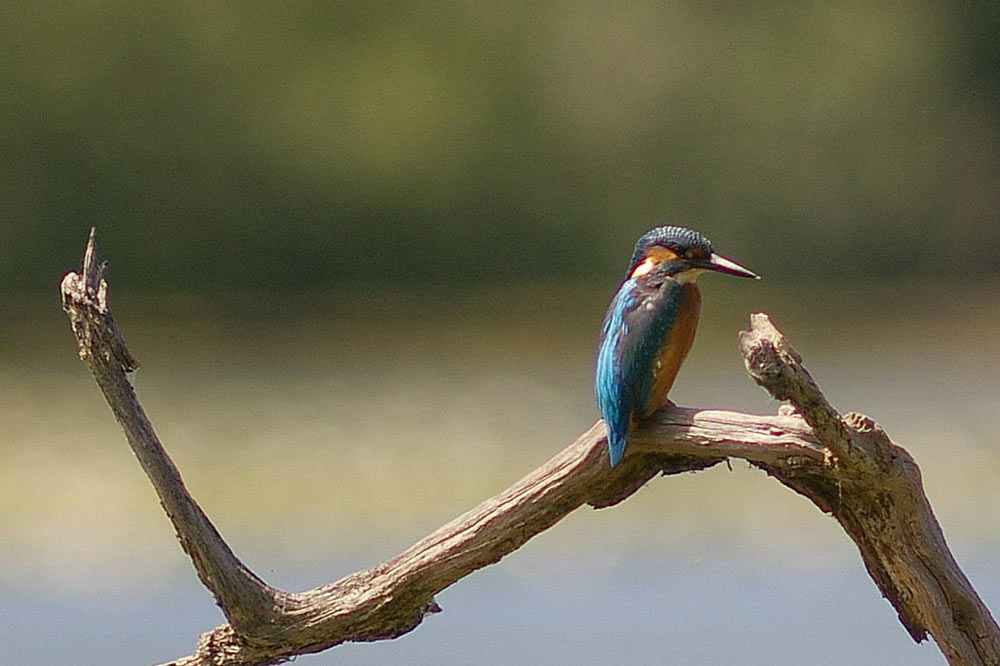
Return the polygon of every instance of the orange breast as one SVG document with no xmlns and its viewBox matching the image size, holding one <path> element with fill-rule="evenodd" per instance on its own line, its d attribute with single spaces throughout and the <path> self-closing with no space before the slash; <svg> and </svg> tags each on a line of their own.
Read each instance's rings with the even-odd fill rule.
<svg viewBox="0 0 1000 666">
<path fill-rule="evenodd" d="M 682 300 L 673 326 L 654 360 L 653 370 L 653 387 L 649 401 L 642 416 L 647 417 L 665 404 L 669 392 L 674 382 L 678 372 L 690 349 L 694 339 L 700 314 L 701 297 L 697 287 L 693 282 L 681 286 Z"/>
</svg>

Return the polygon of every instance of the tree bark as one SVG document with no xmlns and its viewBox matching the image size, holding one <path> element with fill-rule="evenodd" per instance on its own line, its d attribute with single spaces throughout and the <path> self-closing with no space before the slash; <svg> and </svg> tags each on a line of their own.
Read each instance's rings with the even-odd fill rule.
<svg viewBox="0 0 1000 666">
<path fill-rule="evenodd" d="M 80 358 L 88 365 L 155 491 L 202 583 L 211 591 L 228 622 L 202 635 L 193 654 L 168 663 L 178 666 L 274 665 L 300 654 L 319 652 L 344 642 L 392 639 L 415 629 L 426 614 L 440 611 L 433 596 L 463 577 L 502 558 L 580 506 L 607 507 L 624 500 L 653 477 L 703 469 L 733 457 L 745 459 L 833 516 L 857 545 L 872 580 L 896 610 L 902 624 L 918 643 L 930 633 L 951 665 L 1000 665 L 1000 629 L 951 555 L 923 489 L 919 470 L 913 458 L 868 417 L 853 413 L 841 416 L 827 401 L 795 352 L 765 314 L 752 315 L 750 330 L 741 333 L 740 342 L 748 373 L 777 399 L 790 402 L 772 416 L 667 405 L 631 435 L 628 453 L 618 467 L 608 467 L 604 423 L 598 422 L 557 455 L 506 490 L 465 513 L 386 562 L 306 592 L 288 593 L 268 586 L 235 556 L 186 488 L 137 399 L 127 375 L 138 367 L 110 313 L 104 265 L 97 262 L 95 232 L 90 232 L 81 272 L 66 274 L 61 285 L 62 303 L 78 341 Z"/>
</svg>

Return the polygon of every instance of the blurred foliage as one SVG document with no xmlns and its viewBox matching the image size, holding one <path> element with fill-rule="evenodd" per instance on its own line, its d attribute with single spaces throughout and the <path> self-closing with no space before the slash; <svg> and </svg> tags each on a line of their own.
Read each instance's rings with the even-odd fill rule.
<svg viewBox="0 0 1000 666">
<path fill-rule="evenodd" d="M 904 279 L 934 271 L 946 281 L 1000 274 L 1000 8 L 998 2 L 766 3 L 681 1 L 668 3 L 524 2 L 191 2 L 136 3 L 96 1 L 9 3 L 0 6 L 0 139 L 4 148 L 0 166 L 0 278 L 11 286 L 49 288 L 77 255 L 89 224 L 99 225 L 118 286 L 212 289 L 242 287 L 301 289 L 341 282 L 513 282 L 616 277 L 636 235 L 659 221 L 686 221 L 714 238 L 719 248 L 777 281 Z"/>
</svg>

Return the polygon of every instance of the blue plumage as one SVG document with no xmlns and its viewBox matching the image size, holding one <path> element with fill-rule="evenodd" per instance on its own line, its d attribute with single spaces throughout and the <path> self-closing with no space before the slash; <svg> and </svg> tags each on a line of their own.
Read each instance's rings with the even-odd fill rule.
<svg viewBox="0 0 1000 666">
<path fill-rule="evenodd" d="M 595 375 L 595 393 L 599 407 L 607 426 L 610 461 L 612 466 L 617 465 L 624 453 L 628 431 L 631 427 L 633 419 L 647 408 L 653 387 L 653 370 L 655 359 L 676 318 L 680 298 L 680 286 L 672 280 L 651 284 L 649 280 L 642 281 L 638 278 L 629 278 L 622 285 L 613 299 L 606 316 L 602 330 Z"/>
</svg>

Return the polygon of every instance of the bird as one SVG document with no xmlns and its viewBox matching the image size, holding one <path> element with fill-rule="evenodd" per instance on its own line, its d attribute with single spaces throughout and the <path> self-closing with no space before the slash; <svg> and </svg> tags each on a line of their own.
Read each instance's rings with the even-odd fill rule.
<svg viewBox="0 0 1000 666">
<path fill-rule="evenodd" d="M 715 252 L 711 242 L 699 232 L 686 227 L 667 225 L 650 229 L 637 240 L 625 278 L 610 303 L 601 329 L 596 362 L 594 389 L 598 406 L 606 425 L 610 467 L 617 466 L 624 454 L 629 433 L 636 425 L 666 403 L 668 394 L 694 340 L 700 312 L 701 296 L 695 280 L 704 272 L 712 271 L 744 278 L 761 279 L 756 273 Z"/>
</svg>

